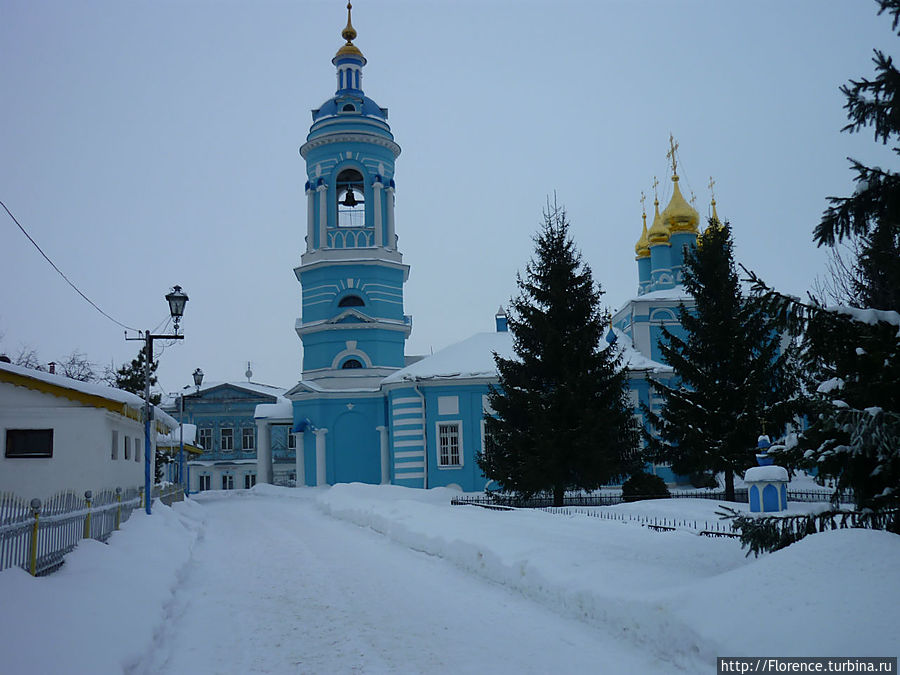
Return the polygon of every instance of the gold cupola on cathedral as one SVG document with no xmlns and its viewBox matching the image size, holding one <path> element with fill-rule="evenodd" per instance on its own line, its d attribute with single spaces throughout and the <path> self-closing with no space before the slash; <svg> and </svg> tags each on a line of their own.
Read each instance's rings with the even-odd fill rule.
<svg viewBox="0 0 900 675">
<path fill-rule="evenodd" d="M 698 235 L 699 214 L 684 198 L 680 190 L 677 172 L 677 158 L 676 153 L 678 144 L 670 134 L 670 149 L 667 155 L 672 164 L 673 193 L 669 203 L 662 213 L 662 218 L 671 233 L 687 232 Z"/>
<path fill-rule="evenodd" d="M 659 201 L 655 197 L 654 202 L 655 213 L 651 227 L 648 233 L 648 241 L 650 245 L 669 244 L 670 232 L 659 211 Z"/>
<path fill-rule="evenodd" d="M 647 217 L 643 207 L 642 210 L 642 219 L 643 223 L 642 228 L 642 233 L 635 246 L 636 259 L 646 258 L 650 257 L 650 244 L 646 222 Z M 641 200 L 643 205 L 644 195 L 642 192 Z"/>
<path fill-rule="evenodd" d="M 348 17 L 347 24 L 342 31 L 341 35 L 347 42 L 339 48 L 335 55 L 335 59 L 345 56 L 353 56 L 357 57 L 365 62 L 365 59 L 361 51 L 352 42 L 357 36 L 357 32 L 352 25 L 351 16 L 352 5 L 349 1 L 347 5 Z"/>
</svg>

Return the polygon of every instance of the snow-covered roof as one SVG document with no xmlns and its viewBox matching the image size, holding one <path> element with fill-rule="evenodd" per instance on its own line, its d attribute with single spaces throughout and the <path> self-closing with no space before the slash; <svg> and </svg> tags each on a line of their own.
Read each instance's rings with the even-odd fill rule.
<svg viewBox="0 0 900 675">
<path fill-rule="evenodd" d="M 671 288 L 652 291 L 644 294 L 638 295 L 628 300 L 625 304 L 632 302 L 639 301 L 666 300 L 664 301 L 693 301 L 693 297 L 687 292 L 683 285 L 679 284 Z"/>
<path fill-rule="evenodd" d="M 100 398 L 112 403 L 117 403 L 139 411 L 144 406 L 144 401 L 140 396 L 123 390 L 97 383 L 79 381 L 60 375 L 0 362 L 0 380 L 23 386 L 29 386 L 22 378 L 28 378 L 33 381 L 43 383 L 57 388 Z M 155 419 L 170 429 L 178 426 L 178 422 L 172 417 L 156 405 L 155 410 Z M 3 372 L 8 375 L 3 378 Z"/>
<path fill-rule="evenodd" d="M 285 397 L 279 396 L 276 403 L 272 404 L 257 404 L 254 415 L 254 419 L 292 419 L 293 415 L 293 406 L 291 401 Z"/>
<path fill-rule="evenodd" d="M 449 346 L 387 377 L 383 382 L 387 384 L 410 381 L 456 379 L 492 378 L 498 376 L 493 355 L 494 351 L 503 358 L 510 359 L 515 358 L 512 333 L 507 331 L 481 333 Z M 623 354 L 623 364 L 630 370 L 671 371 L 670 367 L 646 357 L 636 349 L 628 335 L 617 329 L 613 329 L 616 336 L 615 347 Z M 609 345 L 604 338 L 601 342 L 601 348 L 605 348 Z"/>
<path fill-rule="evenodd" d="M 512 344 L 512 334 L 508 332 L 487 332 L 476 334 L 462 341 L 449 346 L 423 359 L 392 374 L 384 380 L 385 384 L 409 381 L 436 379 L 496 377 L 497 373 L 493 355 L 493 351 L 507 359 L 515 356 Z"/>
<path fill-rule="evenodd" d="M 181 433 L 178 425 L 167 434 L 158 436 L 157 441 L 157 445 L 164 446 L 180 445 L 181 439 Z M 183 423 L 183 439 L 185 444 L 197 445 L 197 427 L 195 424 Z"/>
<path fill-rule="evenodd" d="M 747 469 L 744 476 L 744 482 L 748 483 L 755 482 L 789 481 L 789 476 L 787 470 L 780 466 L 770 465 L 768 466 L 758 466 Z"/>
</svg>

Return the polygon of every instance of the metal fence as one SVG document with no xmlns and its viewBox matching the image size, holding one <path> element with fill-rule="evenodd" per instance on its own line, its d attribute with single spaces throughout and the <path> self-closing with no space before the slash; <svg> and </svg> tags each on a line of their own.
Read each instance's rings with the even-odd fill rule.
<svg viewBox="0 0 900 675">
<path fill-rule="evenodd" d="M 609 506 L 627 502 L 666 498 L 697 498 L 721 501 L 725 501 L 725 490 L 684 490 L 672 489 L 669 495 L 645 496 L 630 498 L 623 497 L 620 492 L 604 492 L 593 494 L 568 494 L 564 496 L 562 507 Z M 488 507 L 531 508 L 543 509 L 554 505 L 552 495 L 539 495 L 526 499 L 511 495 L 494 493 L 489 495 L 463 496 L 453 498 L 452 504 L 457 505 L 469 504 Z M 833 492 L 824 490 L 815 490 L 799 491 L 787 490 L 788 501 L 803 502 L 830 502 Z M 748 491 L 746 488 L 735 489 L 735 503 L 749 503 Z M 840 503 L 851 503 L 850 495 L 842 494 Z"/>
<path fill-rule="evenodd" d="M 82 498 L 70 491 L 62 492 L 46 500 L 33 499 L 29 502 L 10 493 L 0 493 L 0 570 L 16 566 L 24 568 L 33 575 L 44 575 L 56 570 L 63 564 L 65 555 L 73 549 L 82 538 L 89 538 L 104 541 L 129 518 L 133 510 L 142 504 L 142 491 L 136 488 L 123 489 L 117 488 L 94 493 L 87 491 Z"/>
</svg>

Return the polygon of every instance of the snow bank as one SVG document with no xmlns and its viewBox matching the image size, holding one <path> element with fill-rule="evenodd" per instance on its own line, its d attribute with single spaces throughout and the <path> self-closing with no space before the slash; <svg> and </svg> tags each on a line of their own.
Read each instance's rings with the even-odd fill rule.
<svg viewBox="0 0 900 675">
<path fill-rule="evenodd" d="M 537 511 L 493 511 L 471 506 L 449 507 L 450 494 L 440 490 L 421 491 L 393 486 L 353 485 L 338 485 L 318 495 L 317 504 L 325 513 L 377 531 L 407 547 L 440 557 L 469 572 L 514 589 L 560 613 L 613 631 L 659 657 L 685 668 L 712 663 L 717 655 L 753 655 L 892 654 L 896 641 L 894 631 L 900 617 L 900 572 L 894 563 L 900 555 L 900 537 L 875 531 L 838 531 L 817 535 L 789 548 L 758 559 L 747 559 L 736 540 L 707 538 L 684 532 L 658 533 L 636 525 L 575 515 L 568 517 Z M 702 501 L 707 514 L 719 507 L 716 502 Z M 687 509 L 699 516 L 702 508 L 695 502 Z M 655 500 L 651 506 L 664 511 L 663 500 Z M 642 508 L 636 503 L 625 506 L 632 511 Z"/>
<path fill-rule="evenodd" d="M 0 592 L 5 610 L 0 615 L 1 670 L 5 673 L 53 674 L 70 672 L 114 673 L 129 669 L 152 648 L 155 633 L 168 618 L 168 611 L 180 573 L 188 563 L 199 526 L 199 505 L 189 500 L 170 508 L 157 501 L 150 517 L 138 510 L 110 537 L 108 545 L 92 540 L 84 540 L 68 555 L 62 568 L 51 576 L 35 578 L 17 567 L 0 572 Z"/>
</svg>

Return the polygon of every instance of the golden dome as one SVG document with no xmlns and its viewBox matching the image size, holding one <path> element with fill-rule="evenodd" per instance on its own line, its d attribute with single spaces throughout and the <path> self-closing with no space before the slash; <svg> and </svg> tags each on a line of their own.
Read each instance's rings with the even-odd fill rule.
<svg viewBox="0 0 900 675">
<path fill-rule="evenodd" d="M 352 25 L 351 18 L 351 13 L 352 5 L 349 1 L 347 4 L 348 16 L 347 24 L 340 34 L 347 42 L 341 46 L 335 55 L 335 58 L 348 55 L 364 58 L 361 52 L 352 42 L 357 36 L 357 32 Z"/>
<path fill-rule="evenodd" d="M 635 251 L 637 259 L 650 257 L 650 251 L 649 247 L 650 245 L 646 223 L 646 213 L 642 213 L 643 224 L 642 229 L 642 233 L 638 241 L 635 246 Z"/>
<path fill-rule="evenodd" d="M 659 211 L 658 207 L 659 203 L 657 198 L 654 201 L 655 213 L 652 225 L 648 233 L 648 237 L 650 245 L 665 244 L 669 243 L 670 232 Z"/>
<path fill-rule="evenodd" d="M 673 185 L 673 194 L 669 203 L 661 215 L 671 233 L 681 232 L 698 233 L 699 215 L 695 209 L 683 198 L 679 186 L 679 177 L 674 173 L 672 177 Z"/>
</svg>

